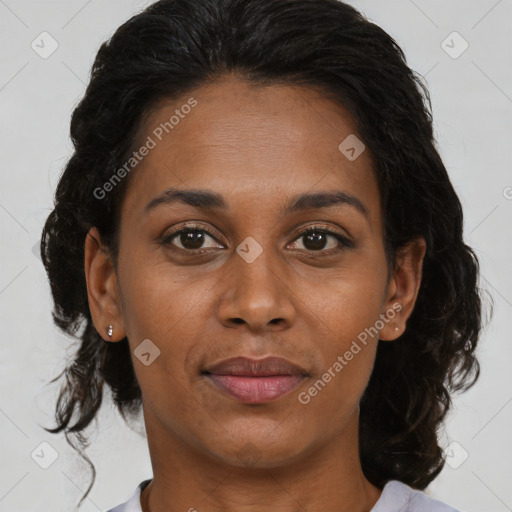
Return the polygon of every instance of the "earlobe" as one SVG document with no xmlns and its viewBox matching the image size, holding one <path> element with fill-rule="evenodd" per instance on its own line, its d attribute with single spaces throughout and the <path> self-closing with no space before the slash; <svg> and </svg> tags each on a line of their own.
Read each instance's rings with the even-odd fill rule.
<svg viewBox="0 0 512 512">
<path fill-rule="evenodd" d="M 388 285 L 388 296 L 385 301 L 383 314 L 386 316 L 387 320 L 379 335 L 379 339 L 383 341 L 394 341 L 405 332 L 407 319 L 410 317 L 414 308 L 421 284 L 422 278 L 423 261 L 426 251 L 426 244 L 424 238 L 420 236 L 410 241 L 398 251 L 394 275 L 392 276 Z"/>
<path fill-rule="evenodd" d="M 122 310 L 117 289 L 117 278 L 112 260 L 107 249 L 102 243 L 99 231 L 96 227 L 92 227 L 85 238 L 84 269 L 85 273 L 89 306 L 93 322 L 100 336 L 106 341 L 119 341 L 125 337 Z M 115 331 L 115 339 L 111 337 Z"/>
</svg>

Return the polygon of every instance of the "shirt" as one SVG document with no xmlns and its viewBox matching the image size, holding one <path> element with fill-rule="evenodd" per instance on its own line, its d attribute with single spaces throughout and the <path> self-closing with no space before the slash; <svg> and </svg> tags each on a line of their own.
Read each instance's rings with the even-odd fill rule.
<svg viewBox="0 0 512 512">
<path fill-rule="evenodd" d="M 425 492 L 413 489 L 407 485 L 397 480 L 391 480 L 385 484 L 380 497 L 370 512 L 460 512 L 450 506 L 428 496 Z M 140 501 L 140 496 L 143 490 L 151 481 L 151 479 L 141 482 L 129 500 L 106 512 L 142 512 Z"/>
</svg>

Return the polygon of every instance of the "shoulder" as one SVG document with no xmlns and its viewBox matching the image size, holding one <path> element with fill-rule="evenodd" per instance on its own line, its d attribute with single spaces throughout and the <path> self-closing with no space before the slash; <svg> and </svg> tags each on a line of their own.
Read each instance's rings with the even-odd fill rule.
<svg viewBox="0 0 512 512">
<path fill-rule="evenodd" d="M 390 480 L 384 487 L 381 496 L 370 512 L 461 512 L 456 509 L 444 503 L 432 498 L 422 491 L 414 489 L 402 482 L 395 480 Z"/>
<path fill-rule="evenodd" d="M 151 478 L 140 483 L 135 490 L 135 491 L 129 499 L 129 500 L 105 512 L 142 512 L 140 501 L 140 497 L 143 489 L 151 482 Z"/>
</svg>

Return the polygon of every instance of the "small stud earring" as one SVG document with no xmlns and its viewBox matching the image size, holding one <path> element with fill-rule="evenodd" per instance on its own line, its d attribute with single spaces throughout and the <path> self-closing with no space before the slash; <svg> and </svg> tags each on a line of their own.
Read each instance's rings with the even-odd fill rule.
<svg viewBox="0 0 512 512">
<path fill-rule="evenodd" d="M 109 325 L 107 330 L 107 334 L 109 337 L 111 342 L 111 340 L 113 332 L 113 326 L 111 325 Z"/>
<path fill-rule="evenodd" d="M 399 327 L 395 326 L 395 331 L 399 331 L 400 330 Z"/>
</svg>

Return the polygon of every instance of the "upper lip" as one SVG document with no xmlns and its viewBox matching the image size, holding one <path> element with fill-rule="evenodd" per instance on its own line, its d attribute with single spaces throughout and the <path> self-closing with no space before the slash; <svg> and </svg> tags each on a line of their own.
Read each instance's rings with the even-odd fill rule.
<svg viewBox="0 0 512 512">
<path fill-rule="evenodd" d="M 252 376 L 294 375 L 307 375 L 307 371 L 303 368 L 283 358 L 279 357 L 270 356 L 263 359 L 254 359 L 240 356 L 224 360 L 216 364 L 209 366 L 202 373 L 221 375 Z"/>
</svg>

